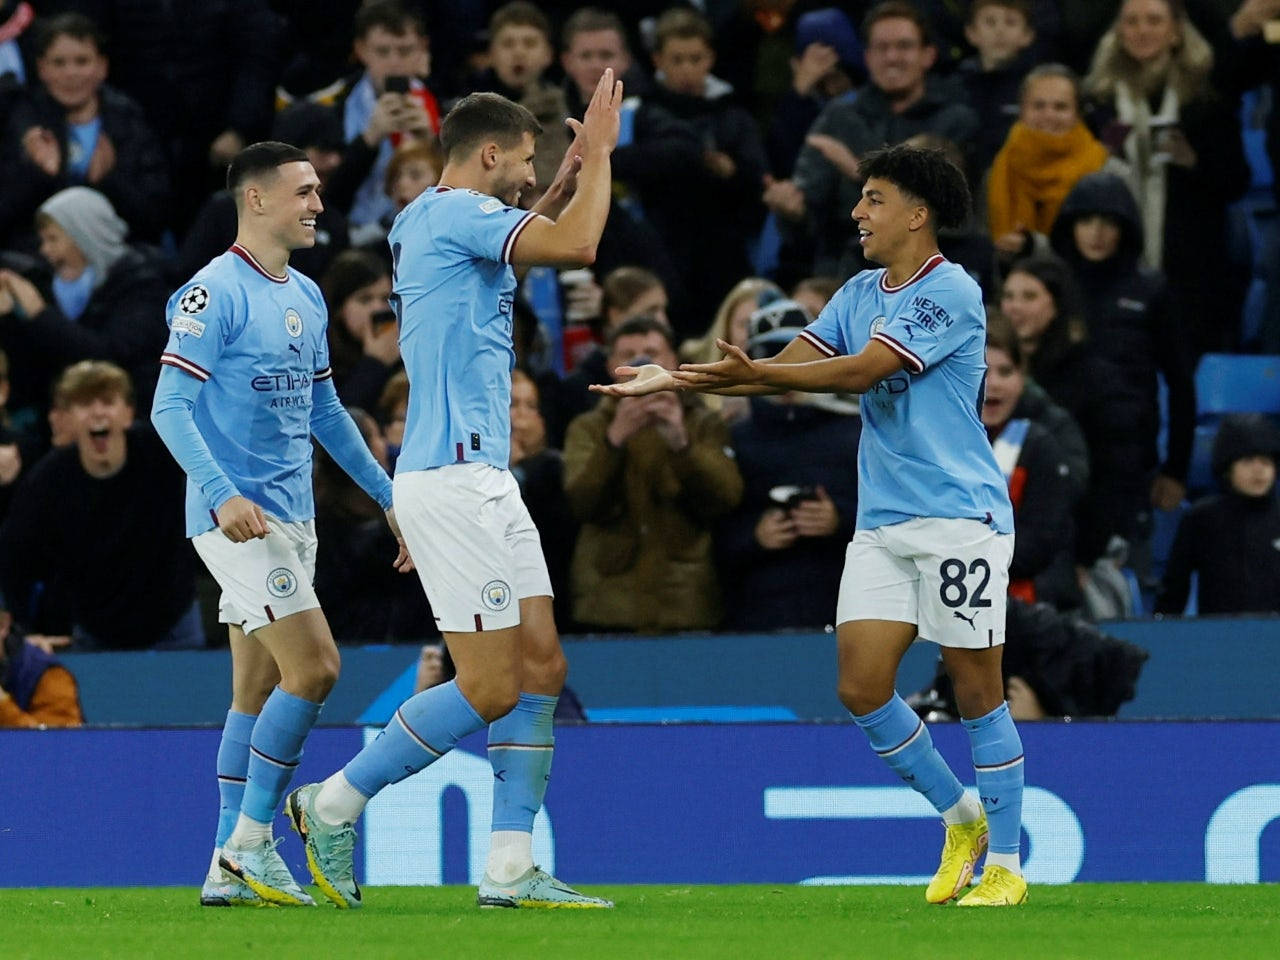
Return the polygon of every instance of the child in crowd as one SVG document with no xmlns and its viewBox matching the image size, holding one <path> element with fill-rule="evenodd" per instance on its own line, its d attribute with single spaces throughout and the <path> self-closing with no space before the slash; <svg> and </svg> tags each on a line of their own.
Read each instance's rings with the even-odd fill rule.
<svg viewBox="0 0 1280 960">
<path fill-rule="evenodd" d="M 1027 0 L 975 0 L 969 7 L 965 28 L 965 37 L 978 53 L 960 63 L 958 70 L 968 103 L 978 113 L 981 123 L 972 145 L 972 161 L 976 172 L 981 173 L 989 167 L 1019 113 L 1020 91 L 1023 79 L 1034 64 L 1032 48 L 1035 36 Z"/>
</svg>

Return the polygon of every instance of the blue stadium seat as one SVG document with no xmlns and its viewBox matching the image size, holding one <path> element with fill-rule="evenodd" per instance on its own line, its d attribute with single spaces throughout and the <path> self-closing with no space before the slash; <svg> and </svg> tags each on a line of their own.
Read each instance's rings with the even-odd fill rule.
<svg viewBox="0 0 1280 960">
<path fill-rule="evenodd" d="M 1280 356 L 1219 354 L 1205 354 L 1200 360 L 1195 373 L 1198 420 L 1202 423 L 1213 420 L 1226 413 L 1249 412 L 1280 414 Z"/>
<path fill-rule="evenodd" d="M 1199 496 L 1216 490 L 1217 482 L 1211 467 L 1211 450 L 1217 431 L 1217 424 L 1203 424 L 1195 426 L 1193 444 L 1187 479 L 1188 498 L 1192 500 Z"/>
</svg>

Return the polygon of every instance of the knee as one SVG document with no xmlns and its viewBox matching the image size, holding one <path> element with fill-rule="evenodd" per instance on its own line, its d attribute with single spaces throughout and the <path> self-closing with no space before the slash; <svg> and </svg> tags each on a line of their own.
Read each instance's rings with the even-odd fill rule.
<svg viewBox="0 0 1280 960">
<path fill-rule="evenodd" d="M 985 716 L 999 707 L 1004 700 L 1003 681 L 988 681 L 974 682 L 967 679 L 963 681 L 953 678 L 953 689 L 957 707 L 962 718 L 971 720 Z"/>
<path fill-rule="evenodd" d="M 886 704 L 893 695 L 894 691 L 891 683 L 885 684 L 870 681 L 865 678 L 851 678 L 841 677 L 838 684 L 837 693 L 842 703 L 849 712 L 856 716 L 863 716 L 873 712 Z"/>
<path fill-rule="evenodd" d="M 533 660 L 527 660 L 524 664 L 523 688 L 528 691 L 553 695 L 558 694 L 564 685 L 568 670 L 568 662 L 559 646 L 546 655 Z"/>
<path fill-rule="evenodd" d="M 497 677 L 467 678 L 459 675 L 457 682 L 460 690 L 476 712 L 488 723 L 500 718 L 510 712 L 517 704 L 520 692 L 520 685 L 515 677 Z"/>
<path fill-rule="evenodd" d="M 336 683 L 340 672 L 340 655 L 335 647 L 327 650 L 318 651 L 316 656 L 295 668 L 294 675 L 288 679 L 287 687 L 291 693 L 316 703 L 323 702 Z M 286 686 L 286 682 L 282 682 L 281 686 Z"/>
</svg>

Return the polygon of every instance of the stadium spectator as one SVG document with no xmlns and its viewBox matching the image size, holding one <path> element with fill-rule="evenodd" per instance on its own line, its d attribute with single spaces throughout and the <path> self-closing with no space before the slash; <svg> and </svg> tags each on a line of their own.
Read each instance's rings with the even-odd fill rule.
<svg viewBox="0 0 1280 960">
<path fill-rule="evenodd" d="M 40 447 L 36 437 L 22 425 L 15 422 L 8 409 L 9 386 L 9 360 L 4 351 L 0 349 L 0 525 L 7 515 L 12 497 L 26 471 L 37 459 Z"/>
<path fill-rule="evenodd" d="M 437 144 L 431 140 L 418 140 L 405 143 L 395 150 L 387 167 L 384 182 L 384 191 L 393 202 L 396 214 L 429 187 L 437 184 L 445 161 Z M 389 228 L 394 215 L 384 218 L 384 224 Z M 387 245 L 379 244 L 380 250 Z"/>
<path fill-rule="evenodd" d="M 31 3 L 20 0 L 0 0 L 0 129 L 2 129 L 7 115 L 6 102 L 8 96 L 26 84 L 28 76 L 34 76 L 35 71 L 30 68 L 30 47 L 34 32 L 31 28 L 35 20 L 35 11 Z"/>
<path fill-rule="evenodd" d="M 546 425 L 540 407 L 538 386 L 530 375 L 518 368 L 512 372 L 511 405 L 511 452 L 510 467 L 540 538 L 553 592 L 553 607 L 558 623 L 571 623 L 569 569 L 577 533 L 577 523 L 568 506 L 563 483 L 564 466 L 562 452 L 548 445 Z"/>
<path fill-rule="evenodd" d="M 354 57 L 363 69 L 308 97 L 330 107 L 342 121 L 346 149 L 339 165 L 328 177 L 327 199 L 347 212 L 352 242 L 358 245 L 384 238 L 383 217 L 396 211 L 393 202 L 384 191 L 385 173 L 395 148 L 408 140 L 433 139 L 440 133 L 440 106 L 428 82 L 430 63 L 427 33 L 419 15 L 395 0 L 375 0 L 362 6 L 354 18 Z"/>
<path fill-rule="evenodd" d="M 1195 356 L 1208 350 L 1230 350 L 1236 345 L 1244 282 L 1231 274 L 1226 252 L 1227 206 L 1244 194 L 1249 182 L 1236 103 L 1219 95 L 1210 82 L 1215 57 L 1209 43 L 1188 18 L 1181 0 L 1124 0 L 1113 25 L 1098 45 L 1084 88 L 1096 105 L 1092 120 L 1104 143 L 1127 163 L 1141 218 L 1143 263 L 1180 280 L 1175 305 Z"/>
<path fill-rule="evenodd" d="M 1053 63 L 1036 67 L 1028 73 L 1022 85 L 1018 117 L 993 162 L 987 181 L 987 224 L 997 249 L 1006 256 L 1021 256 L 1032 252 L 1035 236 L 1046 238 L 1069 191 L 1082 176 L 1099 170 L 1108 162 L 1108 152 L 1093 136 L 1081 118 L 1077 78 L 1068 68 Z"/>
<path fill-rule="evenodd" d="M 471 82 L 470 91 L 487 91 L 499 93 L 529 109 L 542 126 L 542 132 L 538 137 L 534 163 L 536 180 L 540 185 L 550 184 L 554 178 L 556 166 L 571 142 L 565 122 L 569 109 L 564 90 L 558 85 L 546 79 L 545 74 L 554 61 L 554 48 L 550 22 L 544 12 L 536 5 L 525 0 L 516 0 L 497 9 L 490 18 L 488 50 L 490 67 Z"/>
<path fill-rule="evenodd" d="M 402 444 L 407 413 L 408 397 L 408 380 L 407 375 L 402 369 L 391 376 L 380 395 L 377 406 L 377 419 L 382 430 L 387 449 L 387 459 L 388 473 L 393 469 Z"/>
<path fill-rule="evenodd" d="M 742 493 L 742 478 L 727 451 L 728 428 L 695 397 L 665 394 L 646 398 L 604 398 L 595 409 L 576 418 L 569 426 L 564 453 L 565 491 L 573 514 L 582 523 L 570 571 L 574 620 L 587 629 L 661 631 L 715 628 L 723 615 L 719 587 L 712 559 L 711 523 L 737 505 Z M 671 370 L 678 364 L 669 327 L 651 318 L 639 317 L 624 322 L 611 335 L 608 369 L 650 360 Z"/>
<path fill-rule="evenodd" d="M 170 200 L 170 175 L 163 147 L 137 102 L 105 82 L 108 68 L 102 37 L 92 21 L 79 14 L 61 14 L 39 25 L 35 50 L 40 87 L 34 87 L 13 112 L 4 141 L 4 154 L 0 164 L 0 242 L 7 238 L 9 246 L 26 246 L 34 214 L 44 200 L 66 187 L 84 184 L 106 195 L 138 240 L 157 241 L 167 220 Z"/>
<path fill-rule="evenodd" d="M 724 297 L 715 313 L 712 323 L 703 336 L 688 340 L 681 344 L 679 354 L 681 360 L 687 362 L 713 362 L 722 355 L 715 341 L 722 339 L 745 349 L 748 336 L 748 323 L 753 312 L 766 303 L 782 299 L 782 291 L 770 280 L 748 276 L 736 284 Z M 708 394 L 702 398 L 708 408 L 719 413 L 726 423 L 732 424 L 750 415 L 750 408 L 746 398 Z"/>
<path fill-rule="evenodd" d="M 789 393 L 750 398 L 750 416 L 733 427 L 731 442 L 744 487 L 741 503 L 717 528 L 718 565 L 725 591 L 726 628 L 747 631 L 808 628 L 819 629 L 834 623 L 843 556 L 854 531 L 857 508 L 857 454 L 862 422 L 854 405 L 842 413 L 828 409 L 829 395 Z M 812 320 L 797 302 L 780 298 L 752 312 L 744 347 L 753 360 L 774 356 Z"/>
<path fill-rule="evenodd" d="M 686 250 L 690 233 L 701 235 L 701 225 L 689 222 L 685 208 L 690 192 L 701 182 L 704 148 L 694 127 L 677 118 L 654 98 L 653 83 L 640 68 L 633 68 L 624 25 L 615 13 L 588 7 L 577 10 L 563 26 L 561 64 L 567 76 L 564 89 L 570 117 L 580 117 L 604 69 L 610 67 L 624 79 L 628 100 L 622 112 L 619 142 L 613 157 L 612 170 L 615 183 L 624 187 L 630 210 L 650 223 L 670 250 Z M 686 286 L 695 283 L 676 256 L 671 257 Z"/>
<path fill-rule="evenodd" d="M 360 250 L 349 250 L 336 257 L 321 282 L 330 313 L 328 333 L 331 364 L 337 389 L 345 404 L 365 410 L 376 409 L 378 400 L 392 375 L 403 368 L 398 344 L 399 332 L 395 314 L 388 302 L 391 291 L 391 270 L 379 256 Z"/>
<path fill-rule="evenodd" d="M 1140 265 L 1143 229 L 1132 194 L 1120 177 L 1104 172 L 1086 175 L 1068 195 L 1050 235 L 1053 246 L 1072 268 L 1084 296 L 1084 315 L 1088 318 L 1091 352 L 1114 365 L 1116 398 L 1109 416 L 1124 422 L 1134 439 L 1136 459 L 1113 466 L 1127 477 L 1132 489 L 1116 489 L 1102 502 L 1095 504 L 1101 524 L 1093 534 L 1118 535 L 1131 543 L 1143 541 L 1151 505 L 1170 511 L 1183 500 L 1194 425 L 1195 405 L 1194 385 L 1179 312 L 1171 309 L 1169 291 L 1163 275 Z M 1168 452 L 1161 463 L 1156 441 L 1161 425 L 1157 374 L 1163 375 L 1168 391 Z M 1118 416 L 1122 407 L 1136 414 L 1132 421 Z M 1095 458 L 1095 490 L 1102 464 Z"/>
<path fill-rule="evenodd" d="M 646 316 L 670 328 L 667 291 L 660 277 L 652 271 L 636 266 L 622 266 L 608 273 L 602 282 L 600 337 L 607 344 L 621 324 L 634 317 Z M 599 399 L 589 392 L 589 385 L 613 382 L 612 367 L 607 363 L 609 351 L 603 344 L 599 344 L 582 356 L 574 370 L 565 377 L 557 390 L 553 402 L 546 404 L 549 412 L 549 432 L 553 446 L 562 445 L 569 422 L 575 417 L 592 409 Z"/>
<path fill-rule="evenodd" d="M 695 317 L 707 317 L 738 279 L 750 273 L 747 242 L 759 233 L 765 212 L 759 196 L 768 165 L 758 129 L 748 110 L 734 102 L 732 87 L 711 73 L 715 60 L 714 38 L 709 21 L 696 11 L 676 7 L 663 13 L 656 22 L 653 56 L 657 84 L 651 99 L 694 129 L 703 144 L 701 163 L 681 181 L 684 193 L 679 199 L 685 226 L 672 237 L 671 253 L 682 271 L 690 293 L 689 312 Z"/>
<path fill-rule="evenodd" d="M 1276 466 L 1280 459 L 1280 429 L 1262 414 L 1236 414 L 1223 417 L 1212 450 L 1212 468 L 1222 491 L 1199 500 L 1181 517 L 1155 605 L 1155 613 L 1180 615 L 1186 606 L 1193 574 L 1198 576 L 1197 605 L 1199 614 L 1280 613 L 1280 503 L 1276 496 Z"/>
<path fill-rule="evenodd" d="M 790 177 L 808 131 L 826 105 L 833 99 L 849 92 L 857 81 L 865 79 L 864 55 L 861 43 L 847 15 L 838 8 L 828 7 L 803 13 L 796 22 L 794 55 L 790 59 L 790 84 L 772 110 L 766 142 L 770 171 L 777 179 Z"/>
<path fill-rule="evenodd" d="M 195 562 L 183 531 L 183 476 L 154 432 L 146 424 L 134 425 L 134 394 L 126 372 L 104 361 L 83 361 L 70 367 L 57 382 L 58 401 L 66 406 L 75 430 L 75 446 L 53 450 L 35 465 L 15 496 L 0 538 L 0 582 L 20 622 L 43 633 L 71 635 L 75 649 L 189 648 L 205 645 L 195 590 Z"/>
<path fill-rule="evenodd" d="M 340 120 L 333 111 L 317 103 L 304 101 L 288 105 L 276 118 L 273 128 L 274 139 L 301 147 L 306 153 L 323 187 L 341 160 L 344 145 Z M 233 192 L 223 187 L 211 195 L 200 209 L 183 239 L 174 271 L 177 276 L 190 276 L 229 248 L 236 236 L 236 214 Z M 317 217 L 315 246 L 295 251 L 290 262 L 293 267 L 318 283 L 333 259 L 349 246 L 346 217 L 335 203 L 327 203 Z"/>
<path fill-rule="evenodd" d="M 266 136 L 271 124 L 273 92 L 280 66 L 280 22 L 269 5 L 256 0 L 99 0 L 90 7 L 108 41 L 112 83 L 139 104 L 166 149 L 173 181 L 178 187 L 167 217 L 181 234 L 208 194 L 224 186 L 225 166 L 244 145 Z"/>
<path fill-rule="evenodd" d="M 137 398 L 148 403 L 156 381 L 156 359 L 164 343 L 165 329 L 161 318 L 167 283 L 157 256 L 148 248 L 125 244 L 127 227 L 103 194 L 79 185 L 61 190 L 42 204 L 36 218 L 41 253 L 53 272 L 50 296 L 16 271 L 0 269 L 0 340 L 14 364 L 38 373 L 43 383 L 51 383 L 63 366 L 83 359 L 110 360 L 129 371 Z"/>
<path fill-rule="evenodd" d="M 0 728 L 35 728 L 80 726 L 84 722 L 76 680 L 70 671 L 54 657 L 34 644 L 28 643 L 24 631 L 15 623 L 4 599 L 0 595 Z"/>
<path fill-rule="evenodd" d="M 1002 288 L 1000 310 L 1015 329 L 1031 378 L 1018 415 L 1032 416 L 1033 410 L 1047 417 L 1045 400 L 1036 395 L 1039 391 L 1070 414 L 1070 421 L 1054 416 L 1052 431 L 1065 451 L 1076 451 L 1068 462 L 1075 470 L 1080 448 L 1070 433 L 1071 420 L 1078 424 L 1087 445 L 1088 484 L 1077 521 L 1077 556 L 1086 567 L 1103 554 L 1111 536 L 1121 525 L 1113 514 L 1136 512 L 1145 498 L 1144 462 L 1148 437 L 1133 428 L 1143 418 L 1142 401 L 1124 382 L 1130 376 L 1117 362 L 1099 355 L 1091 344 L 1080 293 L 1069 267 L 1055 256 L 1038 255 L 1015 262 Z"/>
<path fill-rule="evenodd" d="M 334 461 L 319 444 L 314 453 L 314 484 L 316 537 L 326 548 L 317 552 L 314 586 L 336 642 L 413 641 L 439 635 L 427 600 L 415 578 L 400 575 L 387 558 L 396 555 L 397 540 L 388 527 L 382 510 Z M 374 418 L 365 411 L 349 406 L 348 411 L 374 457 L 386 469 L 386 443 Z"/>
<path fill-rule="evenodd" d="M 1015 415 L 1026 387 L 1025 367 L 1020 343 L 1009 321 L 998 314 L 988 314 L 986 355 L 987 372 L 981 418 L 991 440 L 998 463 L 1007 480 L 1018 534 L 1010 564 L 1009 594 L 1030 603 L 1046 602 L 1058 609 L 1074 609 L 1082 603 L 1075 572 L 1073 512 L 1081 485 L 1071 476 L 1070 461 L 1049 429 L 1030 418 Z"/>
<path fill-rule="evenodd" d="M 978 51 L 958 64 L 958 75 L 968 102 L 978 116 L 980 124 L 971 144 L 973 171 L 979 176 L 989 168 L 1019 114 L 1023 79 L 1036 62 L 1032 47 L 1036 36 L 1027 0 L 976 0 L 969 4 L 964 32 L 967 40 Z"/>
<path fill-rule="evenodd" d="M 774 182 L 764 192 L 765 203 L 784 220 L 805 223 L 816 244 L 814 272 L 845 276 L 837 268 L 846 247 L 856 243 L 857 229 L 849 214 L 860 197 L 859 157 L 872 148 L 903 142 L 917 133 L 932 132 L 958 143 L 967 143 L 979 124 L 972 108 L 956 99 L 950 86 L 929 76 L 937 57 L 928 23 L 913 4 L 893 0 L 877 4 L 867 15 L 863 27 L 869 83 L 856 96 L 844 95 L 826 106 L 809 133 L 791 179 Z"/>
</svg>

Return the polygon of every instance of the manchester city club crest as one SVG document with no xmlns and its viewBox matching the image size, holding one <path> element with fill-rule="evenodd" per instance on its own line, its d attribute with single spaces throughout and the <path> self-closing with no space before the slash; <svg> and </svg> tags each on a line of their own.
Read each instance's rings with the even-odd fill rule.
<svg viewBox="0 0 1280 960">
<path fill-rule="evenodd" d="M 203 311 L 208 305 L 210 297 L 207 289 L 204 285 L 196 284 L 183 293 L 179 301 L 179 309 L 183 314 L 194 315 Z"/>
<path fill-rule="evenodd" d="M 297 580 L 292 571 L 287 568 L 281 567 L 273 570 L 268 574 L 266 586 L 269 592 L 274 596 L 280 598 L 286 598 L 294 594 L 297 589 Z"/>
<path fill-rule="evenodd" d="M 883 316 L 877 316 L 871 323 L 869 329 L 869 337 L 873 337 L 878 333 L 882 331 L 886 325 L 886 318 Z"/>
<path fill-rule="evenodd" d="M 489 610 L 500 611 L 506 609 L 510 603 L 511 593 L 509 586 L 502 580 L 492 580 L 482 588 L 482 601 Z"/>
<path fill-rule="evenodd" d="M 303 328 L 302 318 L 296 310 L 290 308 L 286 311 L 284 319 L 286 329 L 290 336 L 295 338 L 301 335 Z"/>
</svg>

